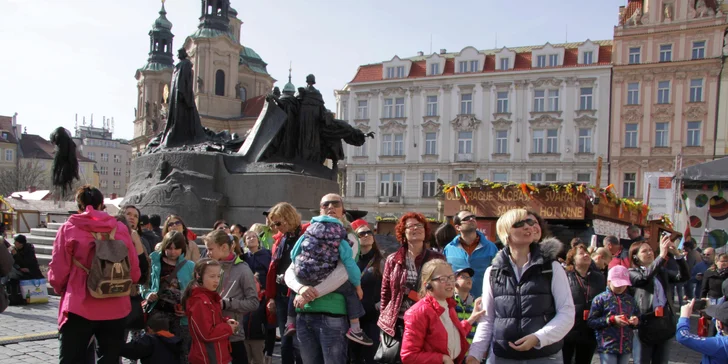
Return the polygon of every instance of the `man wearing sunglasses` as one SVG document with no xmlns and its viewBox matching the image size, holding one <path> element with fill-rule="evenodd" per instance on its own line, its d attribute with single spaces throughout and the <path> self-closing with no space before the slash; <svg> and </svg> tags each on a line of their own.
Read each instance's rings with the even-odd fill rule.
<svg viewBox="0 0 728 364">
<path fill-rule="evenodd" d="M 488 240 L 485 235 L 477 230 L 477 223 L 475 214 L 467 210 L 463 210 L 456 214 L 453 221 L 456 229 L 459 233 L 445 248 L 443 252 L 448 262 L 455 271 L 470 268 L 474 271 L 471 295 L 476 298 L 480 297 L 482 293 L 483 277 L 485 271 L 490 265 L 498 250 L 494 243 Z"/>
</svg>

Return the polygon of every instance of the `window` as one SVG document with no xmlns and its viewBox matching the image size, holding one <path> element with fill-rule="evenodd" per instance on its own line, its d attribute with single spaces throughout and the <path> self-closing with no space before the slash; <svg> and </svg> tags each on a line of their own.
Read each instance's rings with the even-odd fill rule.
<svg viewBox="0 0 728 364">
<path fill-rule="evenodd" d="M 380 196 L 392 197 L 401 196 L 402 194 L 402 188 L 403 182 L 402 177 L 402 173 L 384 173 L 381 175 L 380 186 Z"/>
<path fill-rule="evenodd" d="M 582 87 L 580 90 L 580 110 L 593 110 L 593 88 L 589 87 Z"/>
<path fill-rule="evenodd" d="M 703 59 L 705 56 L 705 48 L 706 42 L 704 41 L 694 41 L 692 47 L 692 59 Z"/>
<path fill-rule="evenodd" d="M 114 163 L 120 163 L 121 161 L 120 155 L 115 154 L 113 157 Z"/>
<path fill-rule="evenodd" d="M 549 65 L 550 67 L 554 67 L 558 66 L 558 54 L 551 54 L 553 55 L 549 55 Z"/>
<path fill-rule="evenodd" d="M 399 66 L 396 68 L 397 74 L 397 78 L 404 78 L 405 76 L 405 67 L 403 66 Z"/>
<path fill-rule="evenodd" d="M 390 98 L 386 99 L 384 99 L 383 110 L 383 118 L 392 118 L 394 114 L 393 108 L 394 104 L 394 99 Z"/>
<path fill-rule="evenodd" d="M 355 174 L 355 197 L 365 197 L 366 178 L 366 174 Z"/>
<path fill-rule="evenodd" d="M 469 62 L 470 66 L 470 72 L 478 72 L 479 70 L 479 61 L 477 60 L 473 60 Z"/>
<path fill-rule="evenodd" d="M 121 176 L 121 169 L 119 168 L 113 168 L 113 175 L 116 176 Z"/>
<path fill-rule="evenodd" d="M 215 95 L 220 96 L 225 96 L 225 74 L 223 70 L 217 70 L 215 76 Z"/>
<path fill-rule="evenodd" d="M 468 70 L 468 62 L 466 61 L 460 61 L 459 64 L 459 73 L 466 73 Z"/>
<path fill-rule="evenodd" d="M 473 133 L 472 131 L 460 131 L 458 134 L 458 154 L 472 154 Z"/>
<path fill-rule="evenodd" d="M 439 75 L 439 63 L 434 63 L 430 64 L 430 74 L 433 75 Z"/>
<path fill-rule="evenodd" d="M 502 92 L 497 92 L 497 113 L 508 113 L 509 111 L 508 104 L 509 94 L 506 90 Z"/>
<path fill-rule="evenodd" d="M 586 183 L 590 183 L 591 181 L 591 174 L 589 173 L 577 173 L 576 180 L 577 182 Z"/>
<path fill-rule="evenodd" d="M 5 160 L 8 162 L 12 162 L 13 160 L 13 154 L 14 154 L 12 149 L 6 149 L 5 152 Z"/>
<path fill-rule="evenodd" d="M 437 155 L 437 133 L 433 132 L 429 132 L 425 134 L 425 155 Z"/>
<path fill-rule="evenodd" d="M 103 188 L 107 188 L 108 186 L 108 182 L 109 181 L 104 180 L 100 181 L 100 187 Z"/>
<path fill-rule="evenodd" d="M 438 114 L 438 96 L 427 96 L 427 116 L 437 116 Z"/>
<path fill-rule="evenodd" d="M 108 175 L 108 167 L 104 166 L 101 166 L 100 169 L 100 175 Z"/>
<path fill-rule="evenodd" d="M 368 119 L 368 100 L 358 100 L 357 113 L 357 119 Z"/>
<path fill-rule="evenodd" d="M 387 70 L 387 77 L 385 78 L 394 78 L 395 76 L 395 68 L 393 67 L 387 67 L 386 72 Z"/>
<path fill-rule="evenodd" d="M 342 100 L 341 103 L 341 116 L 343 120 L 348 121 L 349 116 L 348 113 L 348 103 L 346 100 Z"/>
<path fill-rule="evenodd" d="M 558 153 L 558 130 L 556 129 L 548 129 L 547 132 L 547 153 Z"/>
<path fill-rule="evenodd" d="M 544 182 L 556 182 L 557 178 L 557 173 L 544 173 Z"/>
<path fill-rule="evenodd" d="M 545 91 L 543 90 L 535 90 L 534 93 L 534 106 L 533 111 L 536 112 L 541 112 L 545 111 Z"/>
<path fill-rule="evenodd" d="M 655 123 L 655 147 L 668 147 L 668 126 L 669 124 L 665 122 Z"/>
<path fill-rule="evenodd" d="M 395 101 L 395 117 L 400 118 L 406 117 L 405 116 L 405 107 L 404 102 L 405 104 L 405 99 L 403 98 L 396 98 Z"/>
<path fill-rule="evenodd" d="M 434 197 L 436 193 L 436 173 L 423 173 L 422 192 L 422 197 Z"/>
<path fill-rule="evenodd" d="M 540 130 L 533 130 L 533 136 L 532 153 L 536 154 L 540 154 L 544 153 L 545 132 L 546 131 L 542 129 Z"/>
<path fill-rule="evenodd" d="M 546 67 L 546 56 L 544 55 L 540 55 L 538 56 L 537 57 L 537 67 L 540 68 Z"/>
<path fill-rule="evenodd" d="M 636 193 L 636 173 L 624 173 L 623 192 L 623 197 L 635 197 Z"/>
<path fill-rule="evenodd" d="M 701 122 L 699 121 L 687 122 L 687 146 L 690 147 L 701 146 Z"/>
<path fill-rule="evenodd" d="M 558 111 L 559 109 L 559 90 L 549 90 L 548 92 L 549 104 L 549 111 Z"/>
<path fill-rule="evenodd" d="M 472 95 L 473 94 L 470 93 L 466 94 L 462 94 L 461 97 L 460 114 L 467 115 L 472 114 Z"/>
<path fill-rule="evenodd" d="M 669 62 L 671 61 L 672 51 L 672 46 L 671 44 L 668 44 L 664 45 L 660 45 L 660 62 Z"/>
<path fill-rule="evenodd" d="M 458 173 L 457 177 L 458 183 L 469 182 L 473 181 L 474 178 L 473 177 L 474 173 L 470 171 L 466 172 L 467 171 L 462 171 Z"/>
<path fill-rule="evenodd" d="M 104 162 L 108 162 L 109 160 L 109 154 L 107 153 L 100 153 L 101 159 Z"/>
<path fill-rule="evenodd" d="M 587 51 L 583 52 L 583 64 L 587 64 L 588 65 L 593 63 L 593 52 L 591 51 Z"/>
<path fill-rule="evenodd" d="M 364 157 L 368 156 L 368 154 L 367 147 L 368 143 L 364 143 L 364 144 L 358 147 L 354 147 L 355 152 L 355 156 L 360 157 Z"/>
<path fill-rule="evenodd" d="M 638 81 L 633 83 L 628 83 L 627 88 L 627 104 L 630 105 L 637 105 L 640 103 L 639 98 L 640 89 L 639 91 L 639 85 Z"/>
<path fill-rule="evenodd" d="M 543 177 L 542 173 L 531 173 L 530 176 L 530 182 L 534 183 L 538 183 L 543 182 Z"/>
<path fill-rule="evenodd" d="M 391 134 L 383 134 L 382 136 L 381 153 L 382 155 L 387 156 L 391 156 L 392 154 L 392 145 L 393 135 Z"/>
<path fill-rule="evenodd" d="M 118 181 L 113 181 L 113 188 L 116 189 L 120 189 L 120 182 Z"/>
<path fill-rule="evenodd" d="M 504 172 L 494 172 L 492 181 L 495 182 L 508 182 L 508 173 Z"/>
<path fill-rule="evenodd" d="M 592 153 L 592 129 L 588 128 L 580 128 L 578 131 L 579 135 L 578 148 L 578 153 Z"/>
<path fill-rule="evenodd" d="M 659 81 L 658 83 L 657 98 L 657 103 L 660 104 L 666 104 L 670 103 L 670 81 Z"/>
<path fill-rule="evenodd" d="M 690 102 L 702 102 L 703 80 L 701 79 L 691 79 L 690 84 Z"/>
<path fill-rule="evenodd" d="M 500 130 L 496 131 L 496 149 L 495 153 L 498 154 L 508 154 L 508 131 L 506 130 Z"/>
<path fill-rule="evenodd" d="M 500 59 L 500 69 L 503 70 L 507 70 L 510 68 L 509 65 L 509 58 L 505 58 L 505 57 Z"/>
<path fill-rule="evenodd" d="M 399 156 L 405 155 L 404 154 L 404 134 L 395 134 L 394 137 L 394 155 Z"/>
<path fill-rule="evenodd" d="M 624 148 L 637 148 L 638 126 L 638 124 L 625 124 L 625 139 Z"/>
<path fill-rule="evenodd" d="M 640 47 L 633 47 L 629 48 L 629 64 L 639 64 L 640 62 L 640 55 L 641 51 Z"/>
</svg>

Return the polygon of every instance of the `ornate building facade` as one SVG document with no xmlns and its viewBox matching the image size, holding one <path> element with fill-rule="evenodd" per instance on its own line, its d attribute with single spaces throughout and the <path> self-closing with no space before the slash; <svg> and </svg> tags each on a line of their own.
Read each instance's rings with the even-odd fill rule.
<svg viewBox="0 0 728 364">
<path fill-rule="evenodd" d="M 200 23 L 197 30 L 185 39 L 182 47 L 186 49 L 192 63 L 196 82 L 194 87 L 196 103 L 203 126 L 215 131 L 228 130 L 242 134 L 252 127 L 262 108 L 265 96 L 271 89 L 275 81 L 267 72 L 267 65 L 254 50 L 240 43 L 242 21 L 237 18 L 238 12 L 231 7 L 229 0 L 202 0 Z M 149 57 L 146 64 L 136 71 L 138 94 L 135 110 L 134 138 L 131 142 L 135 154 L 142 151 L 151 138 L 164 131 L 166 119 L 166 96 L 174 68 L 174 55 L 177 51 L 173 44 L 172 23 L 166 18 L 166 11 L 163 5 L 150 31 Z"/>
<path fill-rule="evenodd" d="M 480 180 L 544 183 L 562 181 L 576 181 L 596 184 L 598 156 L 607 159 L 612 41 L 586 42 L 498 49 L 481 51 L 469 46 L 456 53 L 441 52 L 426 56 L 422 53 L 412 58 L 395 58 L 381 63 L 360 66 L 353 80 L 336 92 L 337 114 L 361 130 L 377 132 L 375 141 L 358 148 L 348 146 L 345 182 L 347 203 L 353 207 L 373 212 L 369 216 L 387 216 L 413 210 L 436 216 L 437 179 L 453 183 Z M 606 186 L 606 170 L 599 182 Z"/>
<path fill-rule="evenodd" d="M 98 189 L 106 196 L 125 196 L 130 179 L 132 149 L 130 144 L 125 140 L 113 139 L 113 130 L 112 121 L 104 118 L 102 127 L 93 127 L 93 117 L 90 125 L 80 125 L 76 124 L 75 129 L 74 141 L 80 154 L 88 159 L 96 162 L 94 167 L 98 174 Z"/>
<path fill-rule="evenodd" d="M 619 25 L 615 27 L 613 60 L 612 123 L 610 139 L 610 182 L 617 186 L 621 196 L 643 198 L 647 191 L 642 191 L 644 173 L 649 172 L 671 172 L 675 170 L 677 157 L 682 155 L 682 166 L 685 167 L 712 159 L 716 151 L 716 126 L 727 121 L 718 119 L 718 94 L 722 64 L 724 38 L 728 22 L 714 0 L 681 1 L 675 0 L 629 0 L 626 6 L 620 8 Z M 720 137 L 724 154 L 726 133 Z"/>
</svg>

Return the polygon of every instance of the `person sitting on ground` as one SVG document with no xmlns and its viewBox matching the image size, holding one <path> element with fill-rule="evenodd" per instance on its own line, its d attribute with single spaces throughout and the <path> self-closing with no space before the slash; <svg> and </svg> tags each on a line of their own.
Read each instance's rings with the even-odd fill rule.
<svg viewBox="0 0 728 364">
<path fill-rule="evenodd" d="M 719 305 L 710 305 L 705 310 L 706 314 L 717 320 L 716 324 L 719 331 L 719 335 L 711 337 L 700 337 L 690 333 L 690 319 L 696 300 L 692 300 L 681 308 L 681 313 L 676 330 L 676 341 L 681 344 L 697 352 L 704 354 L 700 364 L 724 363 L 728 363 L 728 302 L 724 302 Z"/>
<path fill-rule="evenodd" d="M 26 235 L 18 234 L 14 236 L 14 244 L 13 255 L 14 261 L 13 272 L 10 273 L 11 279 L 20 280 L 39 279 L 44 278 L 39 266 L 33 244 L 27 243 Z"/>
<path fill-rule="evenodd" d="M 135 360 L 140 360 L 141 364 L 149 364 L 162 363 L 179 364 L 181 351 L 182 339 L 169 332 L 169 326 L 166 320 L 156 317 L 152 317 L 147 321 L 146 334 L 128 343 L 124 344 L 121 350 L 121 356 L 128 359 Z"/>
</svg>

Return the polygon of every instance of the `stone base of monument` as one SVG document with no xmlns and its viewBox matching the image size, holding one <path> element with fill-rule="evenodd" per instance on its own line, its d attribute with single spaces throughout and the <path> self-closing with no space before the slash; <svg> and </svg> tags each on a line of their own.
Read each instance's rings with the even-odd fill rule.
<svg viewBox="0 0 728 364">
<path fill-rule="evenodd" d="M 323 166 L 310 166 L 305 169 L 289 163 L 245 163 L 239 156 L 216 153 L 171 151 L 142 155 L 132 161 L 130 185 L 123 203 L 135 205 L 146 215 L 157 214 L 164 218 L 171 214 L 179 215 L 188 227 L 211 227 L 217 219 L 224 219 L 229 223 L 240 223 L 246 225 L 265 221 L 262 213 L 279 202 L 289 202 L 298 209 L 304 219 L 309 219 L 318 208 L 321 197 L 328 193 L 339 193 L 338 183 L 321 175 L 330 176 L 330 171 Z"/>
</svg>

